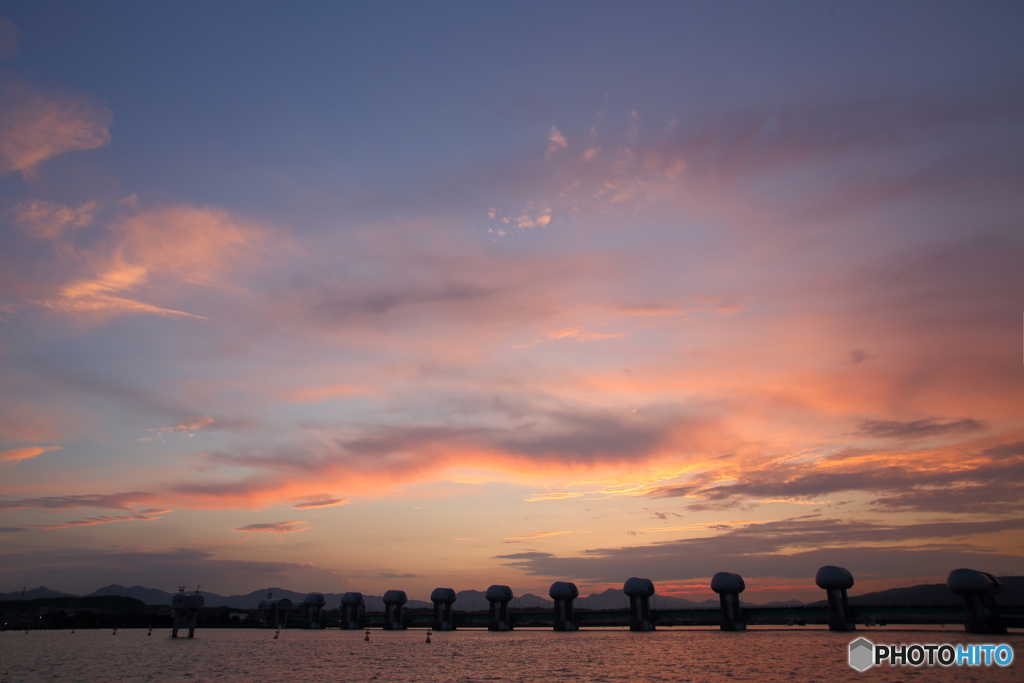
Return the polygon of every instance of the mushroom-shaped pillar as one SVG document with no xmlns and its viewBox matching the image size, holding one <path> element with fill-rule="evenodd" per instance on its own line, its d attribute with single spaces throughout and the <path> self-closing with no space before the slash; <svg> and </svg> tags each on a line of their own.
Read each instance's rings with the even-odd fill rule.
<svg viewBox="0 0 1024 683">
<path fill-rule="evenodd" d="M 489 603 L 489 609 L 488 630 L 493 631 L 503 631 L 512 630 L 511 622 L 509 618 L 508 605 L 514 596 L 512 591 L 508 586 L 502 585 L 492 585 L 487 589 L 485 596 Z"/>
<path fill-rule="evenodd" d="M 740 595 L 745 589 L 745 583 L 742 577 L 738 574 L 726 572 L 718 572 L 711 578 L 711 589 L 720 595 L 720 603 L 722 615 L 720 629 L 724 631 L 734 631 L 745 630 L 745 623 L 742 618 L 740 602 Z"/>
<path fill-rule="evenodd" d="M 433 619 L 432 628 L 436 631 L 449 631 L 455 629 L 452 614 L 452 606 L 457 598 L 455 591 L 450 588 L 439 588 L 433 590 L 430 597 L 433 604 Z"/>
<path fill-rule="evenodd" d="M 172 596 L 171 605 L 173 620 L 171 637 L 176 638 L 180 628 L 187 626 L 188 630 L 188 637 L 193 639 L 198 613 L 204 607 L 205 596 L 197 591 L 193 593 L 186 593 L 184 587 L 180 587 L 178 593 Z"/>
<path fill-rule="evenodd" d="M 577 586 L 572 582 L 555 581 L 549 589 L 549 595 L 554 602 L 554 631 L 573 631 L 578 630 L 574 610 L 574 600 L 580 595 Z"/>
<path fill-rule="evenodd" d="M 403 606 L 408 600 L 405 592 L 398 590 L 387 590 L 383 596 L 383 600 L 385 607 L 384 630 L 404 630 L 405 626 L 403 622 Z"/>
<path fill-rule="evenodd" d="M 947 578 L 947 586 L 949 590 L 963 598 L 966 612 L 965 630 L 972 633 L 989 634 L 1006 633 L 1006 627 L 1000 624 L 997 616 L 994 612 L 994 596 L 1004 591 L 1001 583 L 994 575 L 966 568 L 961 568 L 951 571 Z"/>
<path fill-rule="evenodd" d="M 650 598 L 655 592 L 654 584 L 647 578 L 630 577 L 624 584 L 623 591 L 629 597 L 630 609 L 630 631 L 653 631 L 654 627 L 650 607 Z"/>
<path fill-rule="evenodd" d="M 272 594 L 268 594 L 267 599 L 263 600 L 259 603 L 259 608 L 262 613 L 264 627 L 271 628 L 286 628 L 289 614 L 293 608 L 292 602 L 288 598 L 276 599 L 272 599 Z"/>
<path fill-rule="evenodd" d="M 341 599 L 341 628 L 349 630 L 357 630 L 363 627 L 365 608 L 365 602 L 362 594 L 357 592 L 345 592 Z"/>
<path fill-rule="evenodd" d="M 829 609 L 829 629 L 833 631 L 851 631 L 855 630 L 854 620 L 849 605 L 847 592 L 854 584 L 853 576 L 846 568 L 828 565 L 820 568 L 817 573 L 815 581 L 818 587 L 824 589 L 827 593 Z"/>
<path fill-rule="evenodd" d="M 322 593 L 313 592 L 306 595 L 303 601 L 303 606 L 305 610 L 305 618 L 306 626 L 311 629 L 318 629 L 322 628 L 322 611 L 326 603 L 326 600 Z"/>
</svg>

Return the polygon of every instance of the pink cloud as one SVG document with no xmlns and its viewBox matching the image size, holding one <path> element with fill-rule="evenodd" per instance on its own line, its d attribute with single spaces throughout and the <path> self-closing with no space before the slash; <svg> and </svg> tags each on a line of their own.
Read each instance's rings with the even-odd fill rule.
<svg viewBox="0 0 1024 683">
<path fill-rule="evenodd" d="M 111 112 L 105 105 L 87 96 L 63 91 L 42 91 L 8 78 L 0 86 L 0 137 L 0 173 L 18 171 L 27 176 L 33 176 L 37 166 L 48 159 L 68 151 L 87 150 L 106 145 L 110 142 L 109 128 L 111 120 Z"/>
<path fill-rule="evenodd" d="M 551 158 L 559 149 L 563 149 L 568 146 L 567 140 L 561 132 L 554 126 L 552 126 L 549 132 L 548 139 L 549 143 L 545 154 L 545 158 Z"/>
<path fill-rule="evenodd" d="M 91 223 L 98 208 L 98 201 L 88 201 L 77 207 L 71 207 L 40 200 L 33 200 L 19 203 L 14 209 L 14 223 L 34 237 L 51 240 L 58 240 L 62 238 L 66 230 L 85 226 Z"/>
<path fill-rule="evenodd" d="M 234 287 L 231 280 L 238 272 L 263 260 L 267 229 L 217 209 L 177 206 L 140 210 L 132 203 L 121 203 L 113 209 L 118 213 L 103 226 L 104 240 L 92 239 L 84 245 L 69 228 L 91 223 L 97 206 L 94 201 L 75 208 L 34 200 L 18 206 L 16 220 L 30 235 L 58 242 L 55 257 L 65 265 L 64 271 L 79 275 L 56 286 L 50 285 L 50 294 L 37 302 L 50 309 L 100 321 L 119 314 L 138 313 L 198 318 L 205 316 L 145 300 L 168 300 L 180 295 L 184 289 L 197 287 L 229 290 Z"/>
</svg>

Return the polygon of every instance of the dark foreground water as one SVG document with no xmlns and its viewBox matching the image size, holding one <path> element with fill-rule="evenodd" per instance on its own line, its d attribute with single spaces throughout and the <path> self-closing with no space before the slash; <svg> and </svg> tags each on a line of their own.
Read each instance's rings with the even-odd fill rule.
<svg viewBox="0 0 1024 683">
<path fill-rule="evenodd" d="M 1024 681 L 1024 633 L 1005 636 L 972 636 L 959 631 L 899 631 L 866 629 L 853 634 L 834 634 L 824 630 L 756 630 L 732 634 L 711 630 L 665 630 L 647 634 L 605 629 L 560 634 L 549 630 L 521 630 L 503 633 L 468 631 L 434 633 L 429 645 L 422 630 L 398 632 L 373 631 L 367 643 L 361 631 L 283 631 L 277 641 L 270 630 L 199 630 L 195 639 L 169 639 L 169 631 L 121 630 L 115 635 L 106 630 L 0 632 L 0 682 L 9 683 L 56 681 L 109 683 L 124 681 L 252 682 L 457 681 L 595 681 L 693 681 L 698 683 L 797 681 L 801 683 L 856 681 L 886 682 L 905 681 Z M 1009 643 L 1016 653 L 1014 664 L 1008 667 L 873 667 L 860 674 L 847 665 L 847 644 L 861 634 L 876 643 Z"/>
</svg>

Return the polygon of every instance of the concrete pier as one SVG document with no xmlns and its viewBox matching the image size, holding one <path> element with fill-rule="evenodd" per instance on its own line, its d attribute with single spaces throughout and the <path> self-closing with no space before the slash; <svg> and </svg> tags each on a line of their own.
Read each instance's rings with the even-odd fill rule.
<svg viewBox="0 0 1024 683">
<path fill-rule="evenodd" d="M 1002 634 L 1007 632 L 1006 627 L 1000 623 L 994 612 L 995 604 L 994 597 L 1003 591 L 1002 583 L 994 576 L 987 573 L 965 568 L 961 568 L 951 571 L 947 578 L 947 586 L 949 590 L 963 598 L 966 612 L 965 629 L 969 633 L 988 634 Z"/>
<path fill-rule="evenodd" d="M 430 598 L 433 604 L 433 614 L 432 629 L 435 631 L 447 631 L 455 629 L 452 613 L 452 606 L 457 598 L 455 591 L 450 588 L 443 588 L 439 587 L 434 589 L 431 594 Z"/>
<path fill-rule="evenodd" d="M 322 613 L 323 609 L 326 604 L 326 600 L 322 593 L 313 592 L 306 595 L 303 601 L 303 606 L 305 609 L 305 624 L 307 628 L 314 629 L 318 629 L 323 628 L 322 623 Z"/>
<path fill-rule="evenodd" d="M 848 600 L 848 591 L 854 584 L 853 576 L 847 569 L 829 565 L 820 568 L 816 575 L 815 581 L 819 588 L 826 590 L 828 599 L 829 611 L 829 630 L 834 631 L 852 631 L 856 629 Z"/>
<path fill-rule="evenodd" d="M 549 595 L 554 602 L 554 617 L 553 630 L 558 631 L 578 631 L 578 625 L 575 617 L 574 600 L 580 595 L 577 586 L 572 582 L 555 581 L 549 589 Z"/>
<path fill-rule="evenodd" d="M 383 600 L 385 607 L 384 630 L 403 630 L 406 628 L 403 618 L 403 606 L 408 600 L 405 592 L 398 590 L 389 590 L 384 593 Z"/>
<path fill-rule="evenodd" d="M 341 621 L 340 628 L 348 630 L 357 630 L 363 628 L 365 609 L 365 602 L 362 594 L 357 592 L 345 592 L 341 599 Z"/>
<path fill-rule="evenodd" d="M 488 631 L 506 631 L 513 629 L 509 618 L 508 605 L 514 596 L 510 587 L 502 585 L 492 585 L 487 589 L 485 596 L 489 603 Z"/>
<path fill-rule="evenodd" d="M 179 587 L 179 592 L 171 597 L 171 606 L 173 621 L 171 637 L 177 639 L 179 630 L 187 626 L 188 630 L 188 638 L 193 638 L 199 611 L 204 607 L 206 597 L 197 591 L 190 594 L 185 593 L 184 587 Z"/>
<path fill-rule="evenodd" d="M 655 591 L 654 585 L 648 578 L 630 577 L 624 584 L 623 591 L 629 598 L 630 618 L 630 631 L 654 631 L 654 626 L 650 606 L 650 597 L 654 595 Z"/>
<path fill-rule="evenodd" d="M 735 631 L 746 630 L 746 626 L 741 613 L 740 595 L 745 589 L 745 582 L 739 574 L 724 572 L 718 572 L 712 578 L 710 586 L 713 591 L 719 594 L 722 616 L 719 628 L 724 631 Z"/>
</svg>

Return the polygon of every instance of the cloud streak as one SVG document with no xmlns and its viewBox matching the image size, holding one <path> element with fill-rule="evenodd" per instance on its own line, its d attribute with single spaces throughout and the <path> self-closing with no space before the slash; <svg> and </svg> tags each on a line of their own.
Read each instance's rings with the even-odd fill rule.
<svg viewBox="0 0 1024 683">
<path fill-rule="evenodd" d="M 1024 520 L 1016 518 L 979 522 L 947 522 L 895 525 L 814 517 L 749 524 L 711 536 L 668 541 L 648 545 L 586 550 L 577 557 L 562 557 L 543 552 L 514 553 L 497 557 L 530 574 L 566 577 L 616 583 L 631 575 L 645 575 L 656 581 L 684 580 L 709 577 L 719 571 L 733 571 L 745 576 L 801 578 L 811 583 L 816 569 L 826 563 L 849 567 L 856 577 L 942 576 L 956 566 L 976 566 L 987 571 L 1019 572 L 1024 566 L 1024 559 L 967 539 L 985 534 L 1024 530 Z"/>
<path fill-rule="evenodd" d="M 128 510 L 136 505 L 154 500 L 157 496 L 153 493 L 138 491 L 112 494 L 84 494 L 27 498 L 0 501 L 0 510 L 11 510 L 35 508 L 53 510 L 88 508 L 115 510 Z"/>
<path fill-rule="evenodd" d="M 307 522 L 299 521 L 283 521 L 285 522 L 267 523 L 257 523 L 251 524 L 235 529 L 235 531 L 244 532 L 258 532 L 280 534 L 292 533 L 302 531 L 306 531 L 310 528 L 302 526 Z"/>
<path fill-rule="evenodd" d="M 45 525 L 31 525 L 32 527 L 46 530 L 71 528 L 97 525 L 128 521 L 150 521 L 161 519 L 161 516 L 173 511 L 172 510 L 154 509 L 147 509 L 131 515 L 105 515 L 78 520 L 68 521 L 62 523 Z"/>
<path fill-rule="evenodd" d="M 0 462 L 17 462 L 33 458 L 45 453 L 63 449 L 59 446 L 51 446 L 45 447 L 31 446 L 0 451 Z"/>
</svg>

